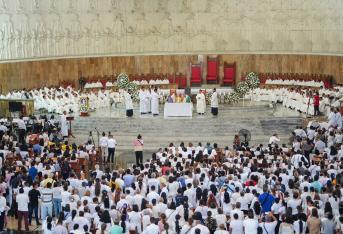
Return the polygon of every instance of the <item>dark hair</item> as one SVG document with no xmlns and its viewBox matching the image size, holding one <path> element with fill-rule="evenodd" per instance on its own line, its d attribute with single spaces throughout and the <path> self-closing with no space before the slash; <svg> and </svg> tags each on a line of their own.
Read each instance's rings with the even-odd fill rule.
<svg viewBox="0 0 343 234">
<path fill-rule="evenodd" d="M 260 203 L 257 201 L 256 201 L 253 206 L 254 211 L 256 215 L 260 215 L 262 210 L 261 207 Z"/>
<path fill-rule="evenodd" d="M 230 196 L 228 192 L 226 191 L 225 190 L 224 197 L 224 201 L 226 204 L 230 203 Z"/>
<path fill-rule="evenodd" d="M 101 192 L 101 185 L 99 180 L 96 180 L 95 185 L 95 189 L 94 193 L 97 198 L 100 194 Z"/>
<path fill-rule="evenodd" d="M 126 233 L 126 215 L 124 214 L 122 214 L 121 219 L 121 226 L 123 229 L 123 233 Z"/>
<path fill-rule="evenodd" d="M 196 189 L 196 200 L 198 200 L 196 201 L 201 200 L 202 195 L 202 191 L 200 187 L 199 187 L 197 188 Z"/>
<path fill-rule="evenodd" d="M 77 211 L 76 210 L 72 210 L 71 215 L 73 221 L 75 217 L 77 213 Z"/>
<path fill-rule="evenodd" d="M 52 217 L 48 216 L 47 219 L 47 229 L 50 230 L 52 229 Z"/>
<path fill-rule="evenodd" d="M 181 228 L 179 221 L 181 217 L 180 216 L 178 213 L 175 217 L 175 230 L 177 234 L 180 234 Z"/>
<path fill-rule="evenodd" d="M 102 214 L 101 219 L 100 221 L 107 224 L 110 223 L 111 223 L 111 218 L 108 210 L 104 210 Z"/>
</svg>

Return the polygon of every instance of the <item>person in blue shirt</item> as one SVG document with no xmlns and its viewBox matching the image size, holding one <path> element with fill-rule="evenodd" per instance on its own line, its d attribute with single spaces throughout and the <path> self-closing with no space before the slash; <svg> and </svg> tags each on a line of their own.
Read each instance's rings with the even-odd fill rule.
<svg viewBox="0 0 343 234">
<path fill-rule="evenodd" d="M 30 177 L 31 177 L 33 183 L 33 180 L 34 182 L 36 175 L 37 177 L 38 171 L 36 167 L 35 168 L 35 163 L 33 162 L 32 161 L 31 166 L 28 172 Z"/>
<path fill-rule="evenodd" d="M 311 187 L 313 187 L 319 194 L 321 191 L 323 186 L 322 185 L 318 180 L 319 180 L 319 176 L 317 175 L 315 175 L 314 178 L 313 182 L 311 183 Z"/>
<path fill-rule="evenodd" d="M 130 186 L 134 183 L 135 177 L 136 176 L 132 175 L 130 169 L 128 169 L 127 168 L 126 173 L 123 177 L 124 183 L 125 188 L 132 187 Z"/>
<path fill-rule="evenodd" d="M 275 199 L 273 195 L 269 193 L 267 184 L 263 188 L 263 192 L 259 197 L 258 199 L 260 203 L 262 208 L 262 212 L 269 212 L 271 211 L 271 207 L 275 201 Z"/>
</svg>

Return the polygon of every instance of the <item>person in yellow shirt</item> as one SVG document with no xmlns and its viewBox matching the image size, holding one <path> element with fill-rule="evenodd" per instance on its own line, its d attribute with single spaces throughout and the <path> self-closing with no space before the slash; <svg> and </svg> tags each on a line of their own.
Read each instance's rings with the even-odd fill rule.
<svg viewBox="0 0 343 234">
<path fill-rule="evenodd" d="M 61 146 L 61 150 L 64 151 L 66 151 L 67 146 L 69 146 L 69 149 L 70 148 L 72 147 L 70 146 L 69 145 L 68 142 L 69 141 L 65 141 Z"/>
<path fill-rule="evenodd" d="M 44 180 L 41 181 L 40 186 L 45 188 L 48 182 L 49 183 L 53 184 L 55 182 L 52 178 L 50 174 L 49 175 L 45 174 L 47 175 L 44 175 Z"/>
</svg>

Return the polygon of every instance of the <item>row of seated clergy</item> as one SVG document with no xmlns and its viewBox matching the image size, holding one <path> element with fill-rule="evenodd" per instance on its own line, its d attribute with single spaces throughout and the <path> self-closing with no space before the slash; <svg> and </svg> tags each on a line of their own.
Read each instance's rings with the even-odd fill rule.
<svg viewBox="0 0 343 234">
<path fill-rule="evenodd" d="M 179 88 L 185 88 L 187 85 L 187 79 L 186 75 L 181 73 L 171 74 L 165 74 L 159 73 L 161 74 L 129 74 L 128 76 L 131 82 L 132 81 L 140 81 L 145 80 L 148 82 L 151 80 L 162 80 L 166 79 L 168 80 L 170 84 L 178 84 Z M 112 82 L 116 81 L 117 77 L 117 75 L 114 75 L 110 76 L 105 76 L 103 77 L 99 76 L 89 77 L 85 77 L 85 82 L 90 83 L 100 82 L 104 84 L 103 86 L 105 87 L 105 85 L 108 81 L 112 81 Z"/>
</svg>

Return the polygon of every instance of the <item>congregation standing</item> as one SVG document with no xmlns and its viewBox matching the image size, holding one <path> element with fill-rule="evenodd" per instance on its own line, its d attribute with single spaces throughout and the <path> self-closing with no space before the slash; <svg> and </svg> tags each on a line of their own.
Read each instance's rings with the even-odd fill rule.
<svg viewBox="0 0 343 234">
<path fill-rule="evenodd" d="M 40 225 L 45 233 L 195 233 L 332 233 L 341 232 L 343 227 L 342 170 L 343 151 L 341 146 L 343 139 L 339 119 L 329 118 L 327 122 L 311 125 L 307 128 L 298 127 L 292 132 L 289 146 L 274 133 L 265 145 L 248 146 L 235 138 L 233 146 L 221 148 L 216 144 L 195 145 L 182 143 L 177 146 L 172 143 L 160 149 L 149 159 L 143 159 L 143 142 L 141 134 L 133 141 L 133 148 L 137 159 L 136 164 L 127 169 L 117 169 L 111 170 L 105 166 L 103 170 L 97 165 L 87 178 L 84 174 L 77 174 L 71 169 L 69 162 L 92 153 L 94 146 L 89 140 L 82 146 L 71 145 L 60 136 L 60 141 L 56 141 L 48 131 L 41 132 L 38 143 L 32 144 L 28 142 L 16 143 L 2 122 L 0 126 L 1 137 L 0 152 L 2 156 L 0 187 L 0 229 L 6 224 L 6 215 L 17 215 L 18 227 L 27 229 L 34 224 Z M 102 160 L 111 162 L 116 143 L 108 143 L 112 138 L 111 134 L 103 134 L 101 141 Z M 7 160 L 14 154 L 18 157 L 13 164 L 8 164 Z M 34 155 L 25 154 L 32 147 Z"/>
</svg>

